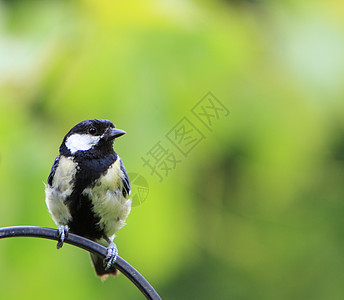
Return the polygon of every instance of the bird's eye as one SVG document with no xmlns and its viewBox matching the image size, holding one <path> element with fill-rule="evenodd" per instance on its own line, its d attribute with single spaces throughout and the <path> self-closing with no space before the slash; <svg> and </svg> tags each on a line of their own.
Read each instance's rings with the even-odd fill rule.
<svg viewBox="0 0 344 300">
<path fill-rule="evenodd" d="M 89 128 L 88 132 L 93 135 L 96 134 L 97 131 L 96 128 L 92 127 L 90 128 Z"/>
</svg>

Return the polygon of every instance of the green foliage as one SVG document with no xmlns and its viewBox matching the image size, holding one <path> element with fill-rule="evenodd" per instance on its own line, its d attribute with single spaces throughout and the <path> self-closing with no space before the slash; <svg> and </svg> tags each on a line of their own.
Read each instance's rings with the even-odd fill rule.
<svg viewBox="0 0 344 300">
<path fill-rule="evenodd" d="M 344 133 L 343 110 L 344 40 L 341 34 L 344 5 L 333 1 L 308 4 L 291 1 L 280 3 L 264 1 L 114 1 L 0 1 L 0 226 L 31 225 L 54 227 L 44 203 L 44 185 L 64 134 L 76 123 L 88 118 L 107 118 L 129 133 L 115 143 L 115 148 L 124 161 L 128 172 L 141 174 L 149 184 L 149 195 L 142 204 L 134 207 L 125 227 L 118 234 L 116 240 L 120 255 L 140 271 L 166 299 L 338 299 L 344 294 L 342 254 L 344 250 L 343 227 Z M 96 298 L 141 299 L 139 292 L 124 276 L 101 283 L 94 275 L 87 253 L 67 245 L 57 252 L 54 241 L 16 238 L 0 241 L 1 299 L 27 299 L 48 298 L 92 299 Z M 161 182 L 143 163 L 142 158 L 159 140 L 171 151 L 176 151 L 165 136 L 184 117 L 189 117 L 205 137 Z M 191 110 L 209 90 L 230 110 L 229 116 L 220 116 L 210 131 L 192 115 Z"/>
</svg>

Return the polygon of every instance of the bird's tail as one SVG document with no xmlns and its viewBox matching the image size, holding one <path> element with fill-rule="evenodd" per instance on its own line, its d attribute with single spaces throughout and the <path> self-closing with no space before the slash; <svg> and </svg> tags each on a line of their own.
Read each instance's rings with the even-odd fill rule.
<svg viewBox="0 0 344 300">
<path fill-rule="evenodd" d="M 90 254 L 93 265 L 97 275 L 101 277 L 102 281 L 105 281 L 110 275 L 112 276 L 116 276 L 120 273 L 119 272 L 115 267 L 111 267 L 107 270 L 105 270 L 104 262 L 104 258 L 98 255 L 92 253 Z"/>
</svg>

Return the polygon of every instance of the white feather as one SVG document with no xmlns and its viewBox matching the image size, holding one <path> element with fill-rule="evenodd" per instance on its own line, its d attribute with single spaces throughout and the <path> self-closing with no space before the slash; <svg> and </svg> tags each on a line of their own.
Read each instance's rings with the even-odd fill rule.
<svg viewBox="0 0 344 300">
<path fill-rule="evenodd" d="M 56 225 L 64 225 L 68 224 L 68 221 L 72 218 L 68 208 L 64 201 L 70 196 L 73 190 L 73 185 L 72 183 L 76 173 L 77 169 L 77 165 L 71 157 L 67 157 L 61 156 L 58 167 L 56 168 L 55 175 L 53 179 L 52 186 L 46 185 L 45 191 L 46 199 L 45 197 L 46 204 L 51 215 Z"/>
<path fill-rule="evenodd" d="M 78 151 L 85 151 L 90 149 L 100 141 L 101 136 L 94 136 L 87 134 L 74 134 L 70 136 L 66 140 L 65 144 L 72 154 L 73 154 Z"/>
<path fill-rule="evenodd" d="M 93 188 L 88 188 L 83 191 L 83 194 L 88 195 L 91 200 L 92 198 L 93 210 L 100 218 L 99 227 L 104 229 L 104 233 L 109 237 L 113 238 L 116 231 L 117 231 L 123 227 L 131 209 L 131 199 L 126 199 L 122 194 L 122 181 L 119 175 L 123 172 L 120 169 L 120 162 L 118 158 L 115 163 L 109 168 L 106 174 L 97 180 Z"/>
<path fill-rule="evenodd" d="M 88 196 L 92 200 L 93 208 L 93 212 L 100 217 L 99 226 L 103 229 L 105 234 L 113 241 L 115 233 L 125 225 L 125 222 L 131 210 L 131 206 L 132 200 L 124 197 L 122 193 L 123 184 L 121 179 L 124 175 L 120 168 L 120 160 L 118 158 L 103 176 L 96 181 L 93 187 L 84 189 L 83 194 Z M 73 183 L 78 167 L 71 157 L 67 157 L 61 156 L 58 167 L 56 168 L 55 175 L 53 179 L 52 186 L 47 185 L 45 189 L 47 207 L 56 225 L 66 225 L 72 218 L 67 205 L 65 203 L 66 198 L 71 195 L 74 187 Z"/>
</svg>

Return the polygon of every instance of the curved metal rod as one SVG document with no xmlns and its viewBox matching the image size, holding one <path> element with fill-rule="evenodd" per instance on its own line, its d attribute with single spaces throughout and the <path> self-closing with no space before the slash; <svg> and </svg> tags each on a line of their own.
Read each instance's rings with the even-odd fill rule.
<svg viewBox="0 0 344 300">
<path fill-rule="evenodd" d="M 0 228 L 0 238 L 17 237 L 35 237 L 49 239 L 54 240 L 58 240 L 58 235 L 56 229 L 34 226 L 16 226 L 10 227 Z M 120 257 L 118 255 L 115 265 L 117 269 L 133 282 L 146 298 L 155 300 L 161 298 L 158 294 L 145 278 L 138 272 L 128 263 Z M 107 249 L 101 245 L 97 243 L 80 236 L 70 233 L 69 233 L 67 238 L 65 239 L 65 243 L 67 243 L 85 250 L 105 257 L 107 253 Z"/>
</svg>

